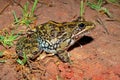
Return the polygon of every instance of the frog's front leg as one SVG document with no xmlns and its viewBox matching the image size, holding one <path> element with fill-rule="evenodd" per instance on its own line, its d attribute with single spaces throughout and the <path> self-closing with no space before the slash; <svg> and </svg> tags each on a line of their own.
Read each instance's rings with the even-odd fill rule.
<svg viewBox="0 0 120 80">
<path fill-rule="evenodd" d="M 57 51 L 57 54 L 56 54 L 59 58 L 60 60 L 64 62 L 68 62 L 71 63 L 70 57 L 69 53 L 65 50 L 61 50 Z"/>
</svg>

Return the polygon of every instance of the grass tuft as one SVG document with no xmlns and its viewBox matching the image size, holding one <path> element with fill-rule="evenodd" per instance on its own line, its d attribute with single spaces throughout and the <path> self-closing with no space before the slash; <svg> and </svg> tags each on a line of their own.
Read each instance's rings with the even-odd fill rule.
<svg viewBox="0 0 120 80">
<path fill-rule="evenodd" d="M 28 2 L 23 6 L 22 11 L 22 17 L 21 18 L 17 18 L 16 13 L 14 11 L 13 14 L 15 21 L 14 23 L 20 25 L 26 25 L 28 27 L 32 22 L 33 24 L 33 22 L 36 18 L 34 14 L 34 12 L 36 8 L 38 1 L 39 0 L 35 0 L 31 10 L 29 10 L 29 2 Z"/>
<path fill-rule="evenodd" d="M 8 47 L 14 46 L 13 45 L 14 40 L 16 40 L 18 36 L 19 35 L 14 35 L 13 33 L 9 35 L 8 36 L 7 32 L 5 36 L 1 35 L 0 36 L 0 43 L 5 47 L 9 46 Z"/>
<path fill-rule="evenodd" d="M 104 0 L 98 0 L 98 2 L 96 3 L 92 3 L 88 1 L 87 4 L 89 6 L 91 6 L 89 7 L 95 10 L 100 12 L 104 12 L 108 17 L 112 17 L 112 16 L 108 9 L 104 7 L 102 7 L 103 1 Z"/>
</svg>

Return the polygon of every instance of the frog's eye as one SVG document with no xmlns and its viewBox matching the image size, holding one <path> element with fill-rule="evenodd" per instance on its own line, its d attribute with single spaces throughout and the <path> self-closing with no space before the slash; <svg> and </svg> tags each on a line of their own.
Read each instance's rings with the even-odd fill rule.
<svg viewBox="0 0 120 80">
<path fill-rule="evenodd" d="M 82 23 L 78 25 L 80 29 L 81 28 L 84 28 L 86 26 L 84 25 L 86 24 Z"/>
</svg>

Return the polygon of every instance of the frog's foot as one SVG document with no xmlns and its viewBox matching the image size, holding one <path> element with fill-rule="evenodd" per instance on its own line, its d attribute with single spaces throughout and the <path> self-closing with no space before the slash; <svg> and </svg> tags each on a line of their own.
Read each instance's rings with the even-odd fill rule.
<svg viewBox="0 0 120 80">
<path fill-rule="evenodd" d="M 43 52 L 42 55 L 41 53 L 37 59 L 39 61 L 43 62 L 44 64 L 45 65 L 46 65 L 50 62 L 55 62 L 55 61 L 52 57 L 56 54 L 54 54 Z"/>
<path fill-rule="evenodd" d="M 56 54 L 59 58 L 60 60 L 64 62 L 68 62 L 71 63 L 70 56 L 68 52 L 66 51 L 58 51 L 60 52 Z"/>
<path fill-rule="evenodd" d="M 41 53 L 37 59 L 38 60 L 42 60 L 48 57 L 54 56 L 54 54 L 46 54 L 44 51 L 42 54 Z"/>
</svg>

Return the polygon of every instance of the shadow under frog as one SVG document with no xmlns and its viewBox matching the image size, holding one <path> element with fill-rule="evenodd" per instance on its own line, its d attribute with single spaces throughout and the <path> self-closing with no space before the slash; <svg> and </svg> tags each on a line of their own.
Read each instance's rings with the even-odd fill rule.
<svg viewBox="0 0 120 80">
<path fill-rule="evenodd" d="M 84 36 L 80 38 L 74 45 L 70 46 L 70 48 L 68 48 L 68 51 L 70 51 L 75 48 L 78 47 L 83 46 L 90 43 L 94 40 L 91 36 Z"/>
</svg>

